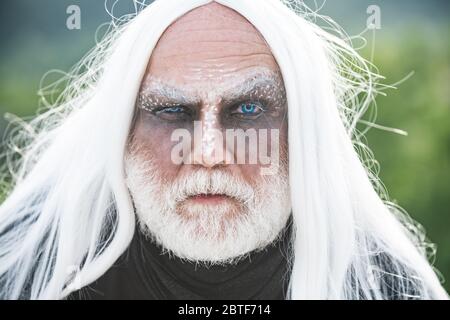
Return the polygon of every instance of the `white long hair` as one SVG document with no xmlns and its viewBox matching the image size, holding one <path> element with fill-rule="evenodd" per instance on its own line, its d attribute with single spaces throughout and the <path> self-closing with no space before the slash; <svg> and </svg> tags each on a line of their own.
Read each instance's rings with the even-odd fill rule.
<svg viewBox="0 0 450 320">
<path fill-rule="evenodd" d="M 397 298 L 444 299 L 448 298 L 426 256 L 427 243 L 423 233 L 399 208 L 389 203 L 381 184 L 370 166 L 371 154 L 362 142 L 363 137 L 355 126 L 374 99 L 378 77 L 369 63 L 360 57 L 337 26 L 327 19 L 333 32 L 326 31 L 314 22 L 322 17 L 298 0 L 217 0 L 217 2 L 237 11 L 256 27 L 265 39 L 280 67 L 287 92 L 289 128 L 289 171 L 293 218 L 292 254 L 289 258 L 292 270 L 287 295 L 290 299 L 378 299 Z M 68 84 L 57 100 L 15 134 L 5 163 L 12 176 L 13 188 L 0 208 L 0 297 L 4 299 L 62 299 L 74 291 L 93 282 L 108 270 L 129 245 L 135 229 L 135 216 L 131 199 L 125 182 L 123 161 L 134 112 L 135 101 L 153 49 L 163 32 L 177 19 L 196 7 L 207 4 L 212 0 L 157 0 L 146 7 L 136 1 L 136 13 L 112 22 L 110 32 L 64 79 Z"/>
</svg>

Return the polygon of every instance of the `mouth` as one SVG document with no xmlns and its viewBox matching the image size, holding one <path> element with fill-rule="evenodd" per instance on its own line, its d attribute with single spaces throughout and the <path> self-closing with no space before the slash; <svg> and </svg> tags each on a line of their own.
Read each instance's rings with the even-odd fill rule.
<svg viewBox="0 0 450 320">
<path fill-rule="evenodd" d="M 199 194 L 191 196 L 186 200 L 192 203 L 198 204 L 209 205 L 220 204 L 229 201 L 233 201 L 235 200 L 231 197 L 225 194 Z"/>
</svg>

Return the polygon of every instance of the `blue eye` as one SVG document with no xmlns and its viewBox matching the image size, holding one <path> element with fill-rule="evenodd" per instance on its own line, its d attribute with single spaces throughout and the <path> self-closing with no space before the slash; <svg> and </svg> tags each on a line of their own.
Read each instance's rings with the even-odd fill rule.
<svg viewBox="0 0 450 320">
<path fill-rule="evenodd" d="M 249 114 L 253 114 L 258 108 L 259 107 L 252 103 L 245 103 L 240 105 L 240 110 L 242 113 Z"/>
<path fill-rule="evenodd" d="M 184 108 L 180 107 L 181 106 L 177 106 L 175 107 L 168 107 L 161 110 L 160 110 L 161 112 L 170 113 L 179 113 L 184 112 Z"/>
<path fill-rule="evenodd" d="M 235 116 L 240 117 L 244 117 L 251 118 L 251 117 L 255 118 L 264 112 L 264 110 L 258 103 L 252 102 L 245 102 L 247 103 L 242 103 L 238 105 L 238 106 L 233 113 Z"/>
<path fill-rule="evenodd" d="M 162 119 L 170 121 L 187 120 L 192 116 L 191 110 L 187 107 L 180 105 L 178 106 L 163 107 L 156 109 L 158 110 L 153 111 L 153 115 L 154 114 Z"/>
</svg>

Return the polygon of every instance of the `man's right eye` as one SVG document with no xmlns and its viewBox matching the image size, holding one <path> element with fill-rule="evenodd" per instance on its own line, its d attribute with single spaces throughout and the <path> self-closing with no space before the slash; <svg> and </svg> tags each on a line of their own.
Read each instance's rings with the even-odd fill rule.
<svg viewBox="0 0 450 320">
<path fill-rule="evenodd" d="M 192 116 L 192 111 L 190 108 L 183 106 L 179 105 L 181 106 L 161 107 L 157 108 L 151 111 L 153 114 L 165 120 L 170 120 L 174 121 L 181 120 L 187 120 L 191 118 Z"/>
<path fill-rule="evenodd" d="M 168 107 L 163 109 L 157 112 L 162 113 L 179 113 L 184 112 L 184 111 L 183 107 L 178 106 L 176 107 Z"/>
</svg>

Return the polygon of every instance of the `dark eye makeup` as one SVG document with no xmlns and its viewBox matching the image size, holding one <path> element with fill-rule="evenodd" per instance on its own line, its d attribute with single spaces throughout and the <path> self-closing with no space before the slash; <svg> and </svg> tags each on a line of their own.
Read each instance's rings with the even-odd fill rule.
<svg viewBox="0 0 450 320">
<path fill-rule="evenodd" d="M 252 98 L 229 101 L 224 101 L 224 105 L 220 112 L 220 116 L 223 121 L 234 123 L 243 122 L 248 124 L 261 118 L 268 117 L 275 118 L 281 114 L 282 106 L 277 106 L 277 104 L 267 99 L 250 99 Z M 198 120 L 200 114 L 198 105 L 186 105 L 169 102 L 164 102 L 160 100 L 156 104 L 154 99 L 144 96 L 140 96 L 137 102 L 137 107 L 147 113 L 163 121 L 170 122 L 188 122 Z"/>
<path fill-rule="evenodd" d="M 164 107 L 166 106 L 157 107 L 150 109 L 143 108 L 148 111 L 152 114 L 163 120 L 171 121 L 188 120 L 195 118 L 195 111 L 190 108 L 186 106 L 180 105 L 175 105 L 171 106 Z"/>
</svg>

